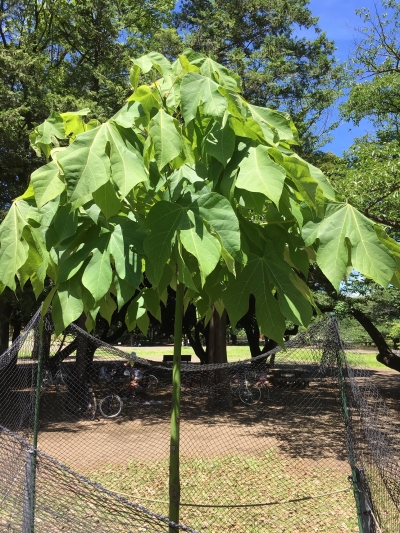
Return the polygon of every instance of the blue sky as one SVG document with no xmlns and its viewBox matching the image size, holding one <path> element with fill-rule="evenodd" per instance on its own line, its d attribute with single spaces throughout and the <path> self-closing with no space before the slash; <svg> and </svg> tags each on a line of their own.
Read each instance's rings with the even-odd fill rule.
<svg viewBox="0 0 400 533">
<path fill-rule="evenodd" d="M 321 29 L 327 33 L 328 38 L 334 41 L 337 48 L 336 57 L 341 61 L 345 61 L 349 58 L 354 47 L 354 40 L 357 35 L 357 28 L 362 27 L 362 19 L 354 13 L 356 9 L 364 7 L 368 8 L 372 11 L 375 9 L 373 0 L 310 0 L 309 6 L 314 16 L 319 17 L 319 25 Z M 331 151 L 338 155 L 342 155 L 343 151 L 349 147 L 355 137 L 359 137 L 368 132 L 371 128 L 370 124 L 365 119 L 357 128 L 347 123 L 342 124 L 333 132 L 334 140 L 323 147 L 324 151 Z M 379 0 L 377 2 L 379 7 Z"/>
</svg>

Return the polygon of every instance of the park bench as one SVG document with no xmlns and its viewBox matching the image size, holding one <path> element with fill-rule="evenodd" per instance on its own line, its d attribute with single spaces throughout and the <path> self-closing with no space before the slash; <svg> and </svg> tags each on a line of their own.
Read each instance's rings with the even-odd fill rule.
<svg viewBox="0 0 400 533">
<path fill-rule="evenodd" d="M 163 363 L 172 363 L 173 361 L 173 355 L 163 355 Z M 191 362 L 191 355 L 181 355 L 181 362 Z"/>
</svg>

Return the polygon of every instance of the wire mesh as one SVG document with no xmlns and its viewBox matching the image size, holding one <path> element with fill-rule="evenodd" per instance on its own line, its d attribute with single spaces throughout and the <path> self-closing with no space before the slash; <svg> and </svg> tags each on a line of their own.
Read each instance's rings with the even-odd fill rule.
<svg viewBox="0 0 400 533">
<path fill-rule="evenodd" d="M 0 525 L 7 531 L 29 533 L 33 532 L 50 533 L 62 531 L 107 533 L 111 532 L 120 533 L 141 531 L 150 532 L 166 532 L 171 524 L 167 518 L 148 511 L 145 507 L 135 504 L 77 473 L 42 452 L 32 449 L 30 444 L 4 428 L 0 428 L 0 440 L 3 454 L 13 458 L 14 471 L 11 475 L 10 469 L 2 469 L 1 477 L 3 498 L 0 509 Z M 34 485 L 34 509 L 25 495 Z M 174 531 L 186 531 L 190 533 L 197 533 L 191 528 L 175 524 Z M 31 461 L 35 461 L 35 475 L 32 479 Z"/>
<path fill-rule="evenodd" d="M 182 364 L 181 417 L 180 425 L 181 443 L 181 523 L 198 532 L 259 532 L 358 531 L 358 513 L 350 480 L 352 473 L 348 458 L 349 442 L 355 451 L 357 469 L 362 480 L 356 489 L 367 496 L 372 523 L 371 531 L 399 532 L 398 483 L 398 458 L 393 451 L 396 429 L 379 393 L 369 385 L 367 372 L 357 366 L 357 354 L 345 354 L 335 321 L 328 319 L 319 322 L 286 344 L 285 350 L 278 349 L 253 359 L 220 365 Z M 36 485 L 35 531 L 62 531 L 61 526 L 72 531 L 90 531 L 100 522 L 106 531 L 168 531 L 169 426 L 171 406 L 172 372 L 170 365 L 128 354 L 104 343 L 72 324 L 60 338 L 54 339 L 52 321 L 45 316 L 43 339 L 43 366 L 40 390 L 40 427 L 38 445 L 38 479 Z M 0 357 L 0 424 L 26 443 L 31 444 L 38 352 L 38 314 L 7 353 Z M 25 448 L 9 444 L 0 448 L 0 525 L 11 508 L 22 521 L 24 505 Z M 345 424 L 338 366 L 344 370 L 345 393 L 351 416 L 351 424 Z M 131 505 L 139 505 L 144 511 L 133 513 Z M 88 512 L 90 527 L 82 525 Z M 10 441 L 11 437 L 3 431 L 2 440 Z M 377 442 L 382 453 L 376 454 Z"/>
<path fill-rule="evenodd" d="M 368 502 L 374 521 L 381 530 L 390 533 L 396 533 L 400 531 L 400 489 L 399 434 L 400 420 L 398 410 L 390 409 L 381 395 L 373 379 L 373 371 L 358 365 L 358 353 L 346 352 L 345 366 L 348 376 L 347 385 L 347 395 L 351 399 L 350 408 L 353 440 L 356 457 L 357 467 L 361 474 L 360 485 L 367 496 Z"/>
</svg>

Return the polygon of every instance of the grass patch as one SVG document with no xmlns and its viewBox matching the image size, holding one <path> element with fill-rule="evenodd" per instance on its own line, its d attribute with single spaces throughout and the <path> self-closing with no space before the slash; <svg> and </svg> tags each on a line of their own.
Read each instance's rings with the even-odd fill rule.
<svg viewBox="0 0 400 533">
<path fill-rule="evenodd" d="M 306 497 L 348 488 L 347 472 L 319 466 L 304 467 L 302 461 L 278 458 L 273 449 L 260 456 L 228 455 L 221 457 L 182 460 L 181 471 L 181 502 L 186 503 L 221 505 L 273 502 Z M 354 499 L 351 489 L 335 494 L 313 499 L 276 505 L 244 508 L 209 508 L 181 506 L 181 522 L 205 533 L 234 532 L 258 533 L 262 531 L 275 532 L 307 533 L 313 531 L 329 533 L 346 531 L 357 532 L 358 528 Z M 110 489 L 123 495 L 157 513 L 168 515 L 168 505 L 164 502 L 168 501 L 168 460 L 151 461 L 129 461 L 125 466 L 109 465 L 95 471 L 87 472 L 90 477 Z"/>
<path fill-rule="evenodd" d="M 287 359 L 288 361 L 309 362 L 313 361 L 319 362 L 321 355 L 319 351 L 303 348 L 298 348 L 280 352 L 277 358 L 277 362 Z M 348 352 L 349 359 L 352 365 L 382 370 L 390 370 L 386 366 L 380 363 L 376 359 L 376 352 L 366 353 Z M 117 347 L 121 350 L 128 353 L 135 351 L 138 356 L 145 358 L 151 358 L 162 359 L 163 354 L 173 354 L 173 346 L 166 346 L 164 347 L 147 348 L 141 347 Z M 227 346 L 228 361 L 231 362 L 247 359 L 251 357 L 250 351 L 248 346 Z M 192 355 L 192 361 L 197 363 L 198 359 L 191 347 L 182 347 L 182 355 Z M 102 350 L 96 350 L 96 356 L 104 356 L 108 353 Z"/>
</svg>

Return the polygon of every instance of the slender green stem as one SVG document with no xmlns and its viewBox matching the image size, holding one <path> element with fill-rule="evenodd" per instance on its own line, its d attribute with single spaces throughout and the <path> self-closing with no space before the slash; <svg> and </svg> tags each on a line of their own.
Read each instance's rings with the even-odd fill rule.
<svg viewBox="0 0 400 533">
<path fill-rule="evenodd" d="M 174 332 L 174 354 L 172 380 L 173 380 L 172 405 L 170 432 L 170 451 L 169 482 L 169 521 L 179 523 L 180 493 L 180 475 L 179 471 L 180 463 L 179 449 L 180 433 L 180 400 L 181 378 L 181 357 L 182 335 L 183 302 L 184 296 L 184 285 L 177 281 Z M 169 527 L 169 533 L 176 533 L 175 527 Z"/>
<path fill-rule="evenodd" d="M 39 347 L 38 362 L 36 384 L 35 409 L 34 415 L 33 438 L 32 473 L 31 485 L 32 491 L 31 490 L 32 497 L 31 520 L 31 532 L 34 533 L 35 496 L 36 472 L 36 452 L 38 441 L 39 418 L 40 402 L 41 379 L 42 373 L 43 351 L 43 317 L 42 317 L 39 324 Z"/>
</svg>

